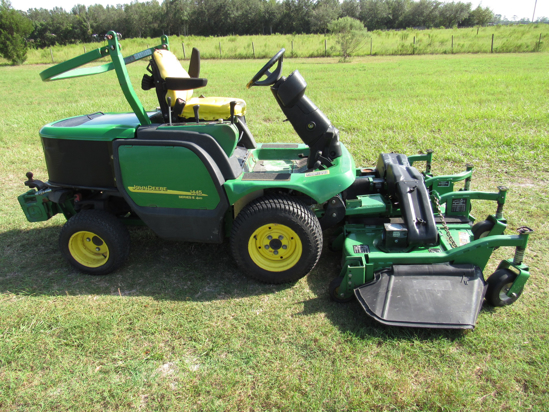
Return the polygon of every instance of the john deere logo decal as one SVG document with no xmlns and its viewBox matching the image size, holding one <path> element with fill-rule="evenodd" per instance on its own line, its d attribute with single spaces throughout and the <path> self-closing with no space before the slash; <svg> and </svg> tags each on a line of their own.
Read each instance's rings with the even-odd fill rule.
<svg viewBox="0 0 549 412">
<path fill-rule="evenodd" d="M 146 186 L 139 186 L 135 185 L 127 188 L 129 191 L 135 193 L 163 194 L 178 195 L 182 199 L 194 199 L 198 200 L 209 195 L 205 194 L 200 190 L 182 191 L 170 190 L 166 187 Z"/>
</svg>

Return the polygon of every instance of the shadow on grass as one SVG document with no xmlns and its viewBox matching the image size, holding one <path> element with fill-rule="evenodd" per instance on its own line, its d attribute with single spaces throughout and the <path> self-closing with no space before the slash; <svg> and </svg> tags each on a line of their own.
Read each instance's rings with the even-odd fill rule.
<svg viewBox="0 0 549 412">
<path fill-rule="evenodd" d="M 328 286 L 331 280 L 339 275 L 340 267 L 340 254 L 329 251 L 325 243 L 324 253 L 315 271 L 307 277 L 309 288 L 318 297 L 303 302 L 304 308 L 301 316 L 307 316 L 322 313 L 337 327 L 343 332 L 357 338 L 374 337 L 379 338 L 381 342 L 395 340 L 423 341 L 444 339 L 452 341 L 462 339 L 468 331 L 458 330 L 414 328 L 408 328 L 388 326 L 377 322 L 367 315 L 356 299 L 348 303 L 337 303 L 330 300 Z"/>
<path fill-rule="evenodd" d="M 100 295 L 149 296 L 159 300 L 179 300 L 210 301 L 220 299 L 233 299 L 271 293 L 289 288 L 294 285 L 265 285 L 251 280 L 243 276 L 232 259 L 228 242 L 218 245 L 167 241 L 160 239 L 151 231 L 145 228 L 130 228 L 131 240 L 131 248 L 129 257 L 125 265 L 113 273 L 106 276 L 91 276 L 83 274 L 70 266 L 62 256 L 58 247 L 58 238 L 60 227 L 44 227 L 26 231 L 14 230 L 0 234 L 0 292 L 33 295 Z"/>
<path fill-rule="evenodd" d="M 107 276 L 87 276 L 73 269 L 64 259 L 58 249 L 58 236 L 60 227 L 44 227 L 26 231 L 14 230 L 0 234 L 0 293 L 10 292 L 21 295 L 43 296 L 78 295 L 102 295 L 147 296 L 157 300 L 175 300 L 210 301 L 235 299 L 272 294 L 294 287 L 296 284 L 271 285 L 263 284 L 247 278 L 240 272 L 232 258 L 228 241 L 220 245 L 164 241 L 145 228 L 131 228 L 131 249 L 128 261 L 122 268 Z M 356 300 L 343 305 L 329 301 L 328 284 L 339 273 L 340 254 L 329 251 L 326 244 L 323 254 L 315 270 L 304 280 L 316 297 L 295 303 L 304 306 L 300 316 L 309 316 L 322 313 L 340 330 L 357 338 L 377 337 L 383 340 L 405 340 L 461 339 L 464 331 L 428 329 L 398 328 L 379 324 L 365 314 Z"/>
</svg>

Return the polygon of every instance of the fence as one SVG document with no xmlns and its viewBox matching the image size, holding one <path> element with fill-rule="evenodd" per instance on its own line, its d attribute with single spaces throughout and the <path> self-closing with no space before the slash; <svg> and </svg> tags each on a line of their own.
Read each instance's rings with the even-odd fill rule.
<svg viewBox="0 0 549 412">
<path fill-rule="evenodd" d="M 434 54 L 475 53 L 540 52 L 546 50 L 545 39 L 549 33 L 549 25 L 543 25 L 542 30 L 525 29 L 506 27 L 494 31 L 494 27 L 484 28 L 475 28 L 454 30 L 450 29 L 391 31 L 376 31 L 368 33 L 370 37 L 364 41 L 362 47 L 353 55 L 358 56 L 381 55 L 411 55 Z M 187 59 L 188 51 L 195 47 L 201 51 L 201 56 L 206 59 L 232 59 L 265 58 L 270 57 L 282 47 L 287 48 L 286 57 L 339 57 L 339 51 L 335 37 L 320 35 L 273 35 L 271 36 L 187 37 L 170 36 L 171 50 L 181 59 Z M 97 47 L 97 42 L 83 45 L 56 46 L 49 49 L 37 49 L 29 50 L 27 63 L 58 63 L 79 55 L 86 51 Z M 126 39 L 121 42 L 125 55 L 133 54 L 159 42 L 157 39 Z"/>
</svg>

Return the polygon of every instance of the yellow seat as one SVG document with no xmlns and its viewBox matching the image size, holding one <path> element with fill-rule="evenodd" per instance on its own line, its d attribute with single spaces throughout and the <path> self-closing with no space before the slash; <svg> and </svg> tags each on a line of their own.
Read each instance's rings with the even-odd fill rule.
<svg viewBox="0 0 549 412">
<path fill-rule="evenodd" d="M 169 96 L 171 99 L 171 108 L 177 116 L 184 118 L 190 118 L 195 119 L 194 106 L 199 105 L 199 115 L 200 119 L 209 120 L 225 119 L 230 119 L 230 102 L 236 102 L 234 113 L 237 116 L 245 116 L 246 110 L 246 104 L 244 100 L 235 98 L 221 97 L 193 97 L 193 90 L 172 90 L 168 89 L 164 97 L 167 104 Z M 162 79 L 171 78 L 189 78 L 190 76 L 173 53 L 167 50 L 159 49 L 154 52 L 153 57 Z"/>
</svg>

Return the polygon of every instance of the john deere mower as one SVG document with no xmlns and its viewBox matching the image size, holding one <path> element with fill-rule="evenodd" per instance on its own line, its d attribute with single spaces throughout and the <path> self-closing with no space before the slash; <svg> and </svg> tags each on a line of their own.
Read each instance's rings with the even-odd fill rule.
<svg viewBox="0 0 549 412">
<path fill-rule="evenodd" d="M 200 53 L 194 48 L 188 73 L 169 49 L 168 37 L 162 36 L 160 45 L 124 58 L 115 32 L 108 32 L 108 44 L 41 72 L 44 82 L 103 73 L 113 69 L 133 113 L 92 113 L 52 122 L 39 130 L 50 180 L 41 182 L 27 172 L 29 190 L 18 198 L 29 222 L 44 221 L 61 212 L 67 220 L 59 236 L 60 251 L 72 266 L 87 274 L 106 275 L 123 265 L 131 249 L 127 225 L 145 225 L 161 238 L 196 242 L 223 243 L 229 237 L 233 256 L 243 273 L 256 280 L 269 283 L 294 282 L 311 272 L 321 256 L 324 229 L 333 228 L 339 234 L 330 246 L 342 252 L 342 270 L 329 286 L 331 299 L 344 303 L 356 297 L 368 315 L 387 325 L 439 328 L 473 328 L 484 299 L 494 306 L 510 305 L 520 297 L 530 272 L 523 259 L 531 229 L 522 226 L 516 235 L 503 235 L 507 225 L 503 213 L 507 189 L 501 186 L 495 193 L 471 191 L 472 165 L 456 175 L 433 176 L 431 169 L 433 152 L 410 156 L 394 153 L 381 153 L 374 168 L 356 167 L 335 126 L 305 94 L 307 84 L 297 69 L 287 77 L 282 76 L 284 49 L 277 52 L 246 86 L 268 86 L 283 113 L 303 142 L 298 144 L 257 144 L 245 121 L 246 105 L 243 99 L 219 97 L 196 97 L 195 89 L 206 86 L 208 80 L 200 77 Z M 146 58 L 150 60 L 141 85 L 144 90 L 155 89 L 160 108 L 146 111 L 134 91 L 125 65 Z M 495 248 L 515 247 L 514 257 L 500 262 L 496 271 L 485 280 L 483 272 Z M 470 213 L 473 199 L 494 201 L 496 212 L 478 223 Z M 111 62 L 91 67 L 80 67 L 103 57 L 110 57 Z M 414 166 L 420 162 L 425 164 L 422 173 Z"/>
</svg>

